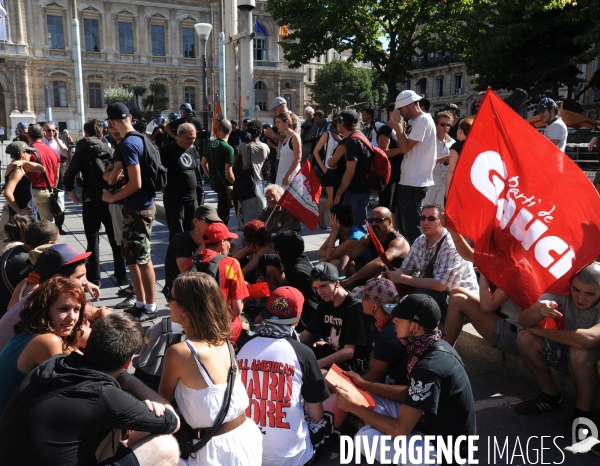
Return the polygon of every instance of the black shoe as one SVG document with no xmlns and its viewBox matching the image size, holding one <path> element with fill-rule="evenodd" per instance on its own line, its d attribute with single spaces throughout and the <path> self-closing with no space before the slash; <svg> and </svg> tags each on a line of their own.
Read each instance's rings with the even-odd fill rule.
<svg viewBox="0 0 600 466">
<path fill-rule="evenodd" d="M 113 307 L 116 309 L 123 309 L 126 311 L 130 310 L 128 309 L 133 309 L 136 305 L 136 297 L 137 296 L 133 295 L 127 298 Z"/>
<path fill-rule="evenodd" d="M 155 319 L 159 317 L 159 313 L 157 309 L 153 312 L 148 312 L 144 310 L 145 311 L 142 311 L 140 315 L 135 316 L 140 323 Z"/>
<path fill-rule="evenodd" d="M 118 290 L 117 295 L 121 296 L 125 296 L 134 295 L 135 293 L 133 289 L 133 287 L 131 284 L 125 288 L 122 288 Z M 123 286 L 120 284 L 119 282 L 119 286 Z M 125 283 L 126 285 L 126 280 Z"/>
<path fill-rule="evenodd" d="M 117 280 L 117 285 L 120 287 L 125 287 L 129 288 L 129 282 L 126 276 L 120 279 L 116 277 L 115 278 L 116 282 Z M 121 291 L 120 289 L 119 291 Z"/>
<path fill-rule="evenodd" d="M 566 440 L 573 440 L 573 424 L 576 419 L 581 418 L 585 418 L 591 422 L 595 424 L 595 417 L 593 412 L 589 412 L 583 411 L 577 408 L 574 408 L 571 416 L 564 421 L 563 426 L 563 434 Z M 576 442 L 584 439 L 577 439 Z M 584 427 L 589 428 L 589 426 L 584 425 Z"/>
<path fill-rule="evenodd" d="M 528 415 L 541 413 L 542 412 L 556 410 L 561 408 L 564 400 L 561 394 L 553 396 L 543 393 L 536 398 L 522 402 L 515 406 L 515 410 L 520 414 Z"/>
</svg>

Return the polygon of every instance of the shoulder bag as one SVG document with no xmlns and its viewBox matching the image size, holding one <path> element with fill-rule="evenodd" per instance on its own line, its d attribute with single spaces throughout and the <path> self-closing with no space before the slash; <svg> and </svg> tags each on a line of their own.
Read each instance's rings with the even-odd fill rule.
<svg viewBox="0 0 600 466">
<path fill-rule="evenodd" d="M 47 188 L 50 193 L 50 209 L 53 216 L 55 217 L 64 213 L 64 191 L 60 189 L 51 187 L 46 171 L 44 171 L 43 176 L 47 186 Z M 41 159 L 39 155 L 36 150 L 34 153 L 36 157 L 39 164 L 43 166 Z"/>
<path fill-rule="evenodd" d="M 251 148 L 250 143 L 246 143 L 246 155 L 248 158 L 249 167 L 245 171 L 243 168 L 243 162 L 241 168 L 234 168 L 235 180 L 233 186 L 233 200 L 242 201 L 256 197 L 256 192 L 255 188 L 256 182 L 253 166 L 252 167 Z"/>
<path fill-rule="evenodd" d="M 229 183 L 219 171 L 218 171 L 213 158 L 212 145 L 209 140 L 209 149 L 210 159 L 212 164 L 209 168 L 209 170 L 214 169 L 223 183 L 226 188 L 226 193 L 228 205 L 230 207 L 234 207 L 233 186 L 228 184 Z"/>
<path fill-rule="evenodd" d="M 184 429 L 180 429 L 175 435 L 179 443 L 182 454 L 182 458 L 186 458 L 188 455 L 192 457 L 210 441 L 212 437 L 226 433 L 241 425 L 245 420 L 245 415 L 243 414 L 225 424 L 223 422 L 228 412 L 237 372 L 237 366 L 233 348 L 229 340 L 227 342 L 230 354 L 231 366 L 229 372 L 223 403 L 221 409 L 213 426 L 208 428 L 198 428 L 194 429 L 190 428 Z M 195 445 L 194 440 L 199 440 Z"/>
</svg>

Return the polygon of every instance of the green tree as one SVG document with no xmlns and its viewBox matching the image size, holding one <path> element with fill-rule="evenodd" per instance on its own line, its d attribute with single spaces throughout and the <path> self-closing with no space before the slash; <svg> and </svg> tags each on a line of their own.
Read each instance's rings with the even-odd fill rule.
<svg viewBox="0 0 600 466">
<path fill-rule="evenodd" d="M 370 62 L 385 85 L 390 96 L 396 96 L 397 84 L 406 80 L 413 67 L 412 60 L 422 50 L 433 49 L 441 36 L 450 36 L 459 26 L 461 12 L 472 0 L 272 0 L 268 0 L 267 9 L 277 23 L 287 25 L 292 33 L 280 42 L 291 67 L 297 67 L 331 49 L 341 52 L 348 49 L 352 51 L 351 60 Z M 387 49 L 383 45 L 382 39 L 386 39 Z"/>
<path fill-rule="evenodd" d="M 104 90 L 104 104 L 107 106 L 114 103 L 119 102 L 125 103 L 126 105 L 132 100 L 134 95 L 131 89 L 123 87 L 109 87 Z"/>
<path fill-rule="evenodd" d="M 154 81 L 149 84 L 150 94 L 142 99 L 143 115 L 148 122 L 157 114 L 169 108 L 169 102 L 167 86 L 165 84 Z"/>
<path fill-rule="evenodd" d="M 341 104 L 343 109 L 347 104 L 366 102 L 363 106 L 371 106 L 378 107 L 380 103 L 380 99 L 379 90 L 374 90 L 372 86 L 373 82 L 371 70 L 364 68 L 356 68 L 353 63 L 341 60 L 334 60 L 317 71 L 315 75 L 315 81 L 312 87 L 312 95 L 313 99 L 317 105 L 328 110 L 334 107 L 339 108 Z"/>
<path fill-rule="evenodd" d="M 586 52 L 587 46 L 576 43 L 575 38 L 592 28 L 591 20 L 581 14 L 582 10 L 578 5 L 564 5 L 557 2 L 553 4 L 539 0 L 497 0 L 493 1 L 474 2 L 471 9 L 465 12 L 463 28 L 455 44 L 464 47 L 461 55 L 471 75 L 476 75 L 474 82 L 477 88 L 482 90 L 489 86 L 495 89 L 513 90 L 522 87 L 529 95 L 532 102 L 547 94 L 556 99 L 572 99 L 574 88 L 584 81 L 576 64 L 576 58 Z M 559 96 L 559 87 L 568 87 L 568 96 Z"/>
</svg>

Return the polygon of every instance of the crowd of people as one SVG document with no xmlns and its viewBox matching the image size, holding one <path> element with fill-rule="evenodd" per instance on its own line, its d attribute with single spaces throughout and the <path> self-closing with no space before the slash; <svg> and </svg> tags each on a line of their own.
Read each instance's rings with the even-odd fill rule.
<svg viewBox="0 0 600 466">
<path fill-rule="evenodd" d="M 564 401 L 553 380 L 550 366 L 571 375 L 578 396 L 566 432 L 576 417 L 594 422 L 593 401 L 600 373 L 600 265 L 592 263 L 572 277 L 570 296 L 544 295 L 528 309 L 520 309 L 507 293 L 476 272 L 472 242 L 447 226 L 444 205 L 460 154 L 474 117 L 459 118 L 457 107 L 451 104 L 433 116 L 421 106 L 421 96 L 404 90 L 387 109 L 387 124 L 377 121 L 373 109 L 343 111 L 328 120 L 322 111 L 306 107 L 303 124 L 280 96 L 272 102 L 273 125 L 219 118 L 216 138 L 211 139 L 186 103 L 169 123 L 157 116 L 152 134 L 137 131 L 126 104 L 109 104 L 106 121 L 89 120 L 66 168 L 67 146 L 50 123 L 19 128 L 18 138 L 5 149 L 13 160 L 6 170 L 4 239 L 0 246 L 0 375 L 0 457 L 5 465 L 30 464 L 67 465 L 307 465 L 344 429 L 362 437 L 437 435 L 446 436 L 474 435 L 477 431 L 474 399 L 469 379 L 455 345 L 467 319 L 491 346 L 520 356 L 540 387 L 540 396 L 516 405 L 517 413 L 528 415 L 561 408 Z M 299 219 L 277 203 L 303 163 L 311 163 L 325 189 L 318 225 L 329 233 L 319 250 L 316 265 L 307 257 Z M 155 270 L 151 258 L 151 237 L 157 188 L 162 190 L 170 241 L 165 258 L 165 295 L 170 311 L 169 331 L 157 319 Z M 79 254 L 61 241 L 61 213 L 57 213 L 53 195 L 62 184 L 73 204 L 80 204 L 88 251 Z M 91 304 L 99 298 L 100 265 L 99 234 L 103 224 L 112 251 L 115 279 L 126 298 L 118 312 Z M 136 354 L 159 349 L 164 333 L 183 336 L 162 347 L 155 373 L 161 381 L 151 388 L 129 373 Z M 372 192 L 367 182 L 375 146 L 382 149 L 390 162 L 391 177 L 371 209 Z M 542 120 L 548 124 L 545 136 L 563 151 L 567 135 L 555 102 L 545 97 L 537 107 Z M 329 381 L 328 373 L 341 369 L 355 386 L 373 395 L 374 409 L 366 408 L 352 391 Z M 217 208 L 204 204 L 204 179 L 217 195 Z M 237 234 L 228 228 L 232 207 L 240 225 Z M 543 328 L 547 318 L 562 322 L 560 329 Z M 154 322 L 146 334 L 140 323 Z"/>
</svg>

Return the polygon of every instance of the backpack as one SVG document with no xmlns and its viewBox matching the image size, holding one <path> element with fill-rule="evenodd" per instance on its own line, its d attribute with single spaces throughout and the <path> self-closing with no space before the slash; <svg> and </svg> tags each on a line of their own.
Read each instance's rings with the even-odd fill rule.
<svg viewBox="0 0 600 466">
<path fill-rule="evenodd" d="M 382 149 L 378 147 L 373 147 L 366 137 L 361 133 L 355 132 L 349 137 L 357 139 L 364 143 L 370 151 L 371 155 L 371 163 L 369 171 L 367 175 L 367 184 L 370 189 L 375 192 L 379 192 L 383 191 L 389 182 L 391 177 L 391 165 L 388 157 Z"/>
<path fill-rule="evenodd" d="M 104 180 L 103 175 L 108 165 L 112 163 L 112 155 L 110 151 L 103 149 L 101 152 L 92 154 L 86 148 L 82 148 L 81 151 L 82 158 L 89 168 L 88 172 L 89 176 L 85 179 L 87 186 L 86 195 L 96 204 L 100 203 L 102 200 L 103 189 L 108 189 L 109 187 L 108 183 Z"/>
<path fill-rule="evenodd" d="M 186 339 L 183 329 L 179 324 L 173 324 L 170 317 L 165 317 L 161 322 L 154 325 L 147 330 L 146 335 L 148 342 L 141 347 L 138 362 L 138 366 L 135 371 L 134 375 L 152 389 L 158 392 L 158 389 L 163 370 L 164 357 L 169 347 Z"/>
<path fill-rule="evenodd" d="M 185 272 L 199 272 L 204 273 L 214 278 L 218 285 L 221 289 L 220 271 L 219 264 L 226 256 L 222 255 L 217 255 L 207 262 L 203 262 L 200 255 L 193 256 L 192 262 L 190 266 Z"/>
<path fill-rule="evenodd" d="M 145 168 L 141 170 L 142 186 L 149 191 L 154 192 L 160 191 L 166 187 L 167 181 L 167 170 L 162 164 L 158 147 L 144 134 L 135 131 L 131 131 L 125 135 L 124 141 L 128 137 L 132 135 L 139 137 L 143 140 L 144 150 L 144 164 Z"/>
</svg>

